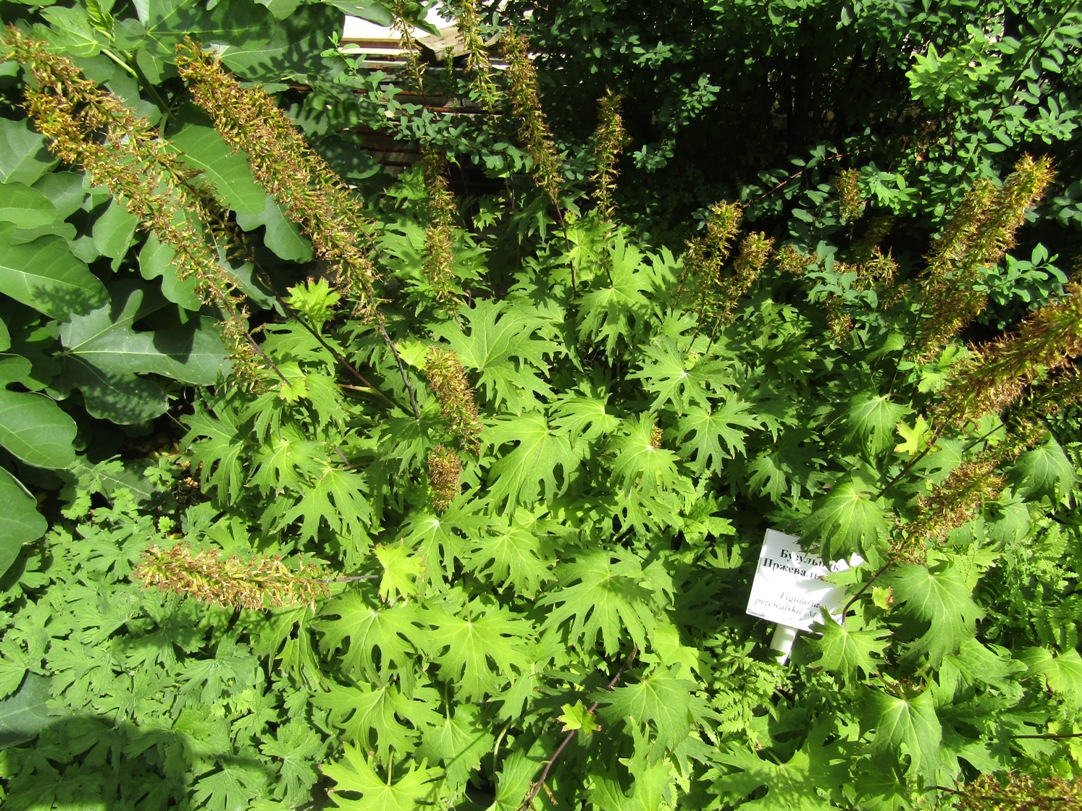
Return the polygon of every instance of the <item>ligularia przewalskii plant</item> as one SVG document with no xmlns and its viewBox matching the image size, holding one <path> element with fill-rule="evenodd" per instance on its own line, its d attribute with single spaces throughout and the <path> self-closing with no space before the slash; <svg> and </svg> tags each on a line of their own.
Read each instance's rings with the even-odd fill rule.
<svg viewBox="0 0 1082 811">
<path fill-rule="evenodd" d="M 193 169 L 163 132 L 37 40 L 10 28 L 2 48 L 26 73 L 28 114 L 58 158 L 106 190 L 174 255 L 171 272 L 196 284 L 199 308 L 216 315 L 231 357 L 216 385 L 195 389 L 180 445 L 143 469 L 148 493 L 125 490 L 121 463 L 107 460 L 72 473 L 77 498 L 6 593 L 5 693 L 47 692 L 51 720 L 0 758 L 6 802 L 16 807 L 61 807 L 79 785 L 117 807 L 572 808 L 964 808 L 1024 792 L 1036 802 L 1076 804 L 1082 694 L 1074 602 L 1059 599 L 1077 586 L 1079 526 L 1060 520 L 1076 480 L 1056 433 L 1079 398 L 1080 291 L 1074 287 L 992 343 L 967 343 L 963 331 L 984 308 L 983 274 L 1000 260 L 1053 177 L 1048 159 L 1023 157 L 1002 185 L 978 182 L 963 196 L 917 269 L 902 268 L 869 225 L 833 256 L 761 231 L 741 234 L 742 205 L 719 202 L 679 256 L 620 225 L 614 194 L 619 152 L 627 144 L 615 95 L 602 99 L 589 182 L 577 188 L 545 120 L 525 38 L 504 36 L 505 75 L 492 71 L 472 4 L 453 3 L 466 36 L 473 97 L 514 119 L 537 189 L 511 198 L 456 201 L 442 152 L 429 143 L 423 163 L 382 197 L 365 201 L 309 146 L 270 94 L 238 80 L 193 39 L 179 44 L 178 77 L 229 151 L 307 238 L 318 261 L 307 280 L 262 265 L 260 233 L 241 229 L 211 171 Z M 844 617 L 799 642 L 792 667 L 779 666 L 764 648 L 766 629 L 742 611 L 764 527 L 791 532 L 831 561 L 859 553 L 867 563 L 837 578 L 850 594 Z M 860 176 L 842 172 L 835 187 L 845 222 L 863 222 Z M 233 276 L 226 256 L 253 263 L 253 283 Z M 112 750 L 132 759 L 125 774 L 102 772 Z M 1021 615 L 1015 587 L 1028 589 L 1032 624 Z"/>
</svg>

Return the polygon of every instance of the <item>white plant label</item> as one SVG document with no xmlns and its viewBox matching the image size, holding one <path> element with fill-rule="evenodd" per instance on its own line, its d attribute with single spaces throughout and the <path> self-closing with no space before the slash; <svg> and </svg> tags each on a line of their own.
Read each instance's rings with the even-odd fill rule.
<svg viewBox="0 0 1082 811">
<path fill-rule="evenodd" d="M 796 537 L 768 529 L 765 536 L 746 611 L 750 615 L 783 625 L 806 631 L 811 630 L 813 624 L 821 619 L 820 608 L 826 608 L 837 620 L 846 595 L 842 589 L 821 579 L 831 572 L 844 571 L 863 562 L 859 556 L 854 556 L 848 561 L 838 561 L 827 565 L 817 556 L 804 551 Z"/>
</svg>

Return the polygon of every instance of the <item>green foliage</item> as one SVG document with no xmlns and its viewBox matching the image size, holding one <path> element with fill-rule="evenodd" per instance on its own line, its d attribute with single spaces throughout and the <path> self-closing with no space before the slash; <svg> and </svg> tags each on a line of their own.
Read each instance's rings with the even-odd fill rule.
<svg viewBox="0 0 1082 811">
<path fill-rule="evenodd" d="M 78 802 L 97 807 L 142 805 L 229 808 L 272 802 L 302 804 L 317 780 L 316 766 L 327 746 L 310 728 L 308 700 L 288 687 L 285 675 L 263 669 L 254 648 L 267 632 L 260 613 L 204 607 L 180 597 L 146 589 L 131 580 L 132 568 L 147 545 L 171 543 L 164 533 L 177 509 L 169 494 L 178 484 L 174 459 L 163 457 L 162 463 L 131 479 L 165 500 L 156 506 L 116 489 L 114 504 L 95 508 L 87 514 L 73 506 L 74 532 L 54 527 L 33 555 L 24 559 L 22 583 L 5 591 L 5 635 L 0 647 L 5 665 L 0 689 L 7 697 L 0 705 L 6 749 L 0 761 L 5 783 L 5 806 L 34 809 Z M 109 463 L 96 470 L 87 468 L 80 481 L 87 488 L 93 475 L 126 475 L 119 464 Z M 11 748 L 11 744 L 34 739 L 34 748 Z M 37 760 L 48 751 L 53 764 Z"/>
<path fill-rule="evenodd" d="M 1061 145 L 1073 124 L 1075 12 L 1066 5 L 1024 20 L 1018 3 L 1001 19 L 963 2 L 921 11 L 907 4 L 729 3 L 691 8 L 559 3 L 533 14 L 542 70 L 573 53 L 553 44 L 621 34 L 612 53 L 574 50 L 589 66 L 566 92 L 571 102 L 615 66 L 644 80 L 631 117 L 659 103 L 658 138 L 635 157 L 642 167 L 676 166 L 683 139 L 720 104 L 739 119 L 749 154 L 733 161 L 753 218 L 778 220 L 752 273 L 715 243 L 676 255 L 595 206 L 582 183 L 593 159 L 573 151 L 562 167 L 546 163 L 543 192 L 510 182 L 501 193 L 456 205 L 428 172 L 375 182 L 346 130 L 358 117 L 504 173 L 531 165 L 498 115 L 458 123 L 396 97 L 365 64 L 323 49 L 317 33 L 343 4 L 181 3 L 165 7 L 21 6 L 11 18 L 144 118 L 136 137 L 88 140 L 109 152 L 141 142 L 166 173 L 154 189 L 93 187 L 88 166 L 59 166 L 15 106 L 34 84 L 7 62 L 0 125 L 0 234 L 6 266 L 0 269 L 0 496 L 9 507 L 0 518 L 0 798 L 7 807 L 387 808 L 947 808 L 981 774 L 1077 777 L 1082 771 L 1078 469 L 1075 362 L 1042 365 L 1028 386 L 957 426 L 944 417 L 952 385 L 963 379 L 998 396 L 1018 381 L 980 378 L 987 349 L 958 339 L 932 358 L 918 342 L 930 305 L 920 247 L 892 254 L 876 218 L 893 211 L 920 234 L 973 235 L 977 216 L 1007 221 L 995 238 L 1012 241 L 1026 214 L 999 197 L 990 213 L 949 210 L 970 177 L 1002 174 L 990 137 Z M 764 645 L 770 630 L 743 612 L 765 527 L 798 534 L 809 552 L 859 565 L 830 577 L 849 593 L 842 613 L 799 641 L 787 668 Z M 258 125 L 229 76 L 214 74 L 236 115 L 220 135 L 191 103 L 172 49 L 190 31 L 244 80 L 264 80 L 331 163 L 293 139 L 244 145 Z M 1047 251 L 976 272 L 965 291 L 989 294 L 1005 326 L 1017 305 L 1079 295 L 1051 272 L 1058 234 L 1043 211 L 1034 217 Z M 201 602 L 195 575 L 149 578 L 147 561 L 167 550 L 175 561 L 265 561 L 243 569 L 263 611 Z M 286 608 L 265 592 L 286 577 L 306 582 L 315 607 Z M 719 78 L 701 70 L 700 54 L 737 52 L 748 55 Z M 847 130 L 892 121 L 928 135 L 919 141 Z M 1037 99 L 984 118 L 979 104 L 1021 91 Z M 476 94 L 476 64 L 447 76 L 450 89 Z M 828 166 L 858 152 L 868 159 L 834 185 Z M 1055 336 L 1056 361 L 1078 355 L 1070 324 Z M 804 149 L 793 178 L 767 168 Z M 285 180 L 254 158 L 276 148 Z M 531 95 L 529 71 L 516 74 L 518 103 Z M 747 134 L 773 132 L 780 109 L 788 139 Z M 820 89 L 814 97 L 800 84 L 805 66 Z M 678 28 L 652 18 L 690 12 Z M 792 211 L 764 201 L 782 189 Z"/>
</svg>

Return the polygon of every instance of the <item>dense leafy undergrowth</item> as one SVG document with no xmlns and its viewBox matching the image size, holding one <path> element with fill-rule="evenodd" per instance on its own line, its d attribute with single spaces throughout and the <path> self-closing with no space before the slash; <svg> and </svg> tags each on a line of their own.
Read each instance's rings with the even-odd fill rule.
<svg viewBox="0 0 1082 811">
<path fill-rule="evenodd" d="M 116 99 L 137 93 L 109 59 L 107 41 L 133 32 L 94 3 L 83 68 L 12 28 L 3 45 L 25 72 L 21 103 L 69 168 L 58 167 L 27 122 L 4 118 L 9 190 L 21 193 L 3 285 L 3 440 L 20 480 L 2 470 L 18 537 L 4 581 L 0 682 L 0 795 L 6 808 L 374 808 L 819 809 L 991 808 L 1021 796 L 1048 808 L 1078 808 L 1082 746 L 1080 438 L 1080 290 L 1046 285 L 1023 321 L 992 344 L 966 343 L 963 331 L 1008 294 L 1004 255 L 1053 176 L 1047 160 L 1021 157 L 1008 177 L 962 188 L 920 255 L 891 255 L 857 172 L 840 172 L 814 215 L 831 238 L 786 241 L 740 228 L 741 206 L 719 203 L 681 254 L 652 244 L 619 222 L 611 203 L 614 161 L 622 142 L 617 105 L 605 100 L 588 195 L 567 184 L 537 101 L 535 78 L 510 39 L 507 76 L 493 79 L 478 49 L 469 65 L 473 94 L 507 93 L 538 188 L 455 203 L 436 153 L 363 207 L 262 92 L 239 84 L 164 17 L 157 32 L 180 55 L 141 43 L 140 73 L 157 66 L 171 95 L 170 116 L 143 120 Z M 842 617 L 799 639 L 791 664 L 778 665 L 766 645 L 771 629 L 743 612 L 766 527 L 793 534 L 829 561 L 861 555 L 861 566 L 831 577 L 850 595 Z M 64 484 L 47 531 L 27 493 Z M 177 427 L 137 449 L 148 422 L 165 414 Z M 1029 264 L 1065 280 L 1043 245 Z M 124 444 L 108 435 L 105 421 L 128 427 Z"/>
</svg>

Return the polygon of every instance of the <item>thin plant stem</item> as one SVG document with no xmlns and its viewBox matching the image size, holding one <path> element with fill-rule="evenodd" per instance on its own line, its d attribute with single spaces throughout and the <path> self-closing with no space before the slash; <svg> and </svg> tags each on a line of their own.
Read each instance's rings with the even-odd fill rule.
<svg viewBox="0 0 1082 811">
<path fill-rule="evenodd" d="M 519 806 L 517 811 L 526 811 L 532 807 L 534 800 L 544 787 L 551 769 L 566 748 L 575 737 L 578 730 L 570 730 L 564 737 L 545 765 L 537 781 L 535 781 L 530 791 Z M 619 669 L 606 686 L 607 691 L 613 690 L 625 671 L 638 655 L 638 649 L 635 645 Z M 597 708 L 600 702 L 596 701 L 587 709 L 587 714 L 592 714 Z"/>
<path fill-rule="evenodd" d="M 385 327 L 382 317 L 377 314 L 375 322 L 379 331 L 395 360 L 401 377 L 408 393 L 414 417 L 419 420 L 421 416 L 414 389 L 408 378 L 404 365 Z"/>
</svg>

